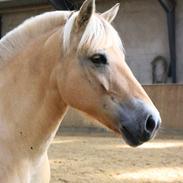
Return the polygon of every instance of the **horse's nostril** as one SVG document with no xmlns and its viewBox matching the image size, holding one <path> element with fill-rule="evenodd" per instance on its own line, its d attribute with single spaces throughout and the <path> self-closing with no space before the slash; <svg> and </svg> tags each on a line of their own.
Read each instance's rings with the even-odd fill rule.
<svg viewBox="0 0 183 183">
<path fill-rule="evenodd" d="M 152 116 L 149 116 L 146 121 L 145 126 L 146 133 L 147 132 L 152 133 L 156 127 L 156 123 L 154 119 L 153 120 Z"/>
</svg>

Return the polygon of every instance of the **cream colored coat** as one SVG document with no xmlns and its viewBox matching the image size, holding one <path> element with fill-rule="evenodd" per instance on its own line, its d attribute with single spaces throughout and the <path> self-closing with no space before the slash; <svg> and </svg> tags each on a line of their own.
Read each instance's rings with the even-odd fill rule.
<svg viewBox="0 0 183 183">
<path fill-rule="evenodd" d="M 69 105 L 85 112 L 98 120 L 110 128 L 119 133 L 119 125 L 115 117 L 116 106 L 108 99 L 114 100 L 113 95 L 122 102 L 131 96 L 138 97 L 150 105 L 157 112 L 149 98 L 134 77 L 125 62 L 122 47 L 120 48 L 119 38 L 109 23 L 114 19 L 118 10 L 118 5 L 102 15 L 94 14 L 94 1 L 88 0 L 84 4 L 79 12 L 72 13 L 70 12 L 51 12 L 38 16 L 27 21 L 0 40 L 0 59 L 1 63 L 0 72 L 0 183 L 48 183 L 50 179 L 50 170 L 47 153 L 48 148 L 53 139 L 63 117 Z M 90 48 L 90 44 L 83 44 L 87 40 L 83 40 L 80 51 L 76 49 L 79 41 L 92 16 L 96 18 L 104 27 L 115 34 L 111 36 L 112 43 L 107 46 L 106 42 L 100 42 L 100 44 L 94 44 L 91 52 Z M 86 69 L 82 70 L 81 64 L 77 61 L 83 53 L 90 53 L 98 48 L 105 50 L 110 56 L 111 67 L 106 75 L 96 74 L 95 70 L 90 72 Z M 64 30 L 64 28 L 71 16 L 75 18 L 71 25 Z M 108 106 L 108 112 L 104 111 L 104 106 Z"/>
</svg>

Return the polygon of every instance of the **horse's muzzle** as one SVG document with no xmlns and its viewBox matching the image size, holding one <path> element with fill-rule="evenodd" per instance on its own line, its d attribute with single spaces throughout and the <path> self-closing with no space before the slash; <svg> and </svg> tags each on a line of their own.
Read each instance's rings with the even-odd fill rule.
<svg viewBox="0 0 183 183">
<path fill-rule="evenodd" d="M 120 123 L 120 130 L 125 141 L 131 146 L 135 147 L 153 138 L 160 127 L 161 119 L 157 110 L 154 106 L 150 106 L 149 104 L 145 104 L 145 103 L 141 101 L 136 99 L 136 101 L 131 101 L 127 103 L 120 105 L 121 110 L 120 111 L 121 120 Z"/>
</svg>

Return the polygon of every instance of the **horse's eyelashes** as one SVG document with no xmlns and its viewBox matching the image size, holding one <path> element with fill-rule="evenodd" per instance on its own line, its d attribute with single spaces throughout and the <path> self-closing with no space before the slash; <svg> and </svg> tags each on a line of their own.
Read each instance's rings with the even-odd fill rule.
<svg viewBox="0 0 183 183">
<path fill-rule="evenodd" d="M 105 55 L 103 54 L 94 54 L 94 55 L 90 57 L 91 62 L 97 65 L 103 64 L 107 64 L 107 59 Z"/>
</svg>

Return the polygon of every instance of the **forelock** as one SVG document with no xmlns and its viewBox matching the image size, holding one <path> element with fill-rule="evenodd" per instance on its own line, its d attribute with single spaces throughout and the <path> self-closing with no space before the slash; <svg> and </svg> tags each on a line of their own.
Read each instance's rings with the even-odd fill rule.
<svg viewBox="0 0 183 183">
<path fill-rule="evenodd" d="M 77 48 L 77 52 L 88 51 L 95 51 L 96 48 L 98 48 L 116 46 L 123 51 L 124 51 L 124 49 L 120 38 L 117 32 L 112 26 L 112 25 L 97 15 L 92 15 L 82 35 Z M 64 52 L 67 53 L 69 50 L 71 43 L 72 45 L 71 39 L 71 35 L 72 31 L 74 28 L 74 23 L 79 12 L 75 12 L 70 18 L 67 22 L 64 28 L 64 32 L 63 41 Z"/>
</svg>

